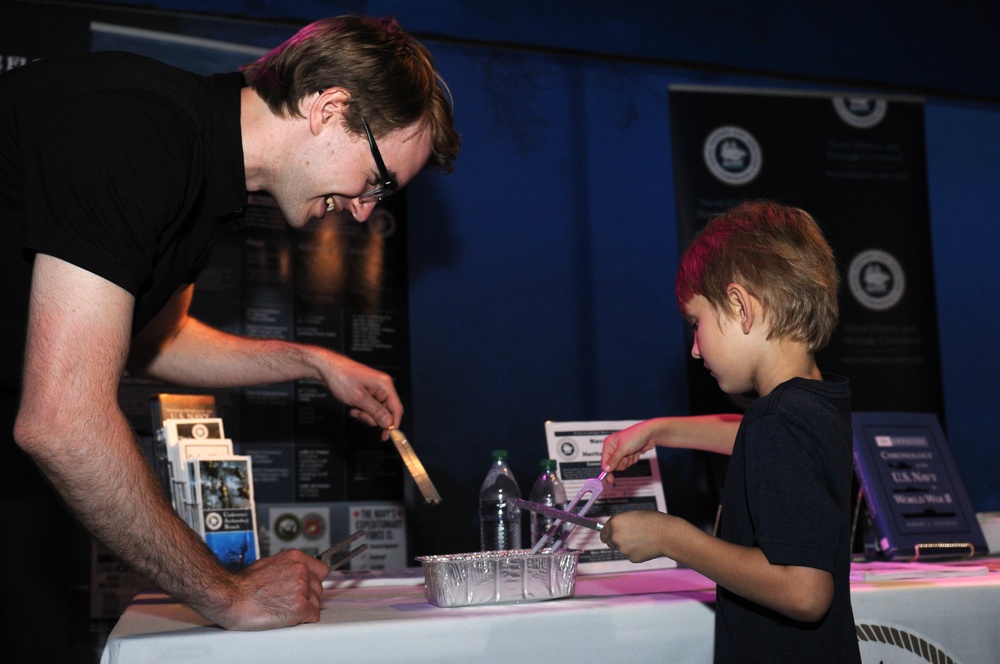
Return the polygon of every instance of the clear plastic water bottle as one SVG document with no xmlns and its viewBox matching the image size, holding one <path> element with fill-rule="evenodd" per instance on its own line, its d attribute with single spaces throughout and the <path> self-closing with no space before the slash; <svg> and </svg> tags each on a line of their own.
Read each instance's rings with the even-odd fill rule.
<svg viewBox="0 0 1000 664">
<path fill-rule="evenodd" d="M 532 487 L 529 500 L 533 502 L 546 505 L 560 509 L 564 509 L 567 499 L 564 486 L 557 476 L 557 462 L 553 459 L 544 459 L 539 462 L 539 466 L 542 471 Z M 533 547 L 555 522 L 554 518 L 532 512 L 530 516 L 531 520 L 531 542 Z M 550 541 L 555 541 L 560 538 L 558 532 Z"/>
<path fill-rule="evenodd" d="M 513 550 L 521 548 L 521 508 L 515 503 L 521 496 L 517 483 L 507 463 L 508 456 L 506 450 L 493 450 L 492 455 L 493 463 L 482 485 L 480 493 L 481 551 L 502 550 Z"/>
</svg>

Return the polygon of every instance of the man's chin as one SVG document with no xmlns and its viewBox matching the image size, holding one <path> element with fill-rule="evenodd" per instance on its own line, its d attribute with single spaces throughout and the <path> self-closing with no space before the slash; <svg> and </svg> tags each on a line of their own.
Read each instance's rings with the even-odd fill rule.
<svg viewBox="0 0 1000 664">
<path fill-rule="evenodd" d="M 306 211 L 290 210 L 283 206 L 279 203 L 279 208 L 286 221 L 292 228 L 299 229 L 307 225 L 315 216 Z"/>
</svg>

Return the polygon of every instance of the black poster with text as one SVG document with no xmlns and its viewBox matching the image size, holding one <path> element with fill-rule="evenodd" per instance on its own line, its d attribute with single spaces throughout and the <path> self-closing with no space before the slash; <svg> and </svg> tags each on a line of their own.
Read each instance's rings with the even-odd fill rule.
<svg viewBox="0 0 1000 664">
<path fill-rule="evenodd" d="M 408 413 L 410 396 L 408 294 L 404 191 L 390 200 L 380 204 L 363 225 L 346 214 L 329 214 L 298 229 L 291 228 L 271 196 L 251 194 L 245 219 L 228 222 L 213 246 L 211 260 L 196 280 L 190 315 L 218 329 L 252 338 L 288 340 L 329 349 L 391 375 Z M 118 394 L 124 410 L 139 433 L 150 430 L 149 397 L 159 392 L 213 393 L 219 414 L 238 454 L 251 455 L 257 503 L 314 503 L 377 500 L 402 501 L 404 496 L 403 465 L 393 446 L 381 440 L 380 431 L 355 420 L 318 379 L 222 390 L 187 389 L 125 376 Z"/>
<path fill-rule="evenodd" d="M 806 210 L 816 219 L 834 250 L 841 273 L 840 324 L 829 346 L 817 357 L 821 371 L 846 375 L 851 381 L 854 410 L 933 412 L 944 418 L 929 217 L 922 104 L 921 100 L 849 97 L 824 94 L 683 87 L 671 87 L 669 97 L 679 241 L 682 252 L 710 217 L 746 200 L 765 198 Z M 696 361 L 688 359 L 692 412 L 735 411 L 740 406 L 722 394 L 709 374 Z"/>
</svg>

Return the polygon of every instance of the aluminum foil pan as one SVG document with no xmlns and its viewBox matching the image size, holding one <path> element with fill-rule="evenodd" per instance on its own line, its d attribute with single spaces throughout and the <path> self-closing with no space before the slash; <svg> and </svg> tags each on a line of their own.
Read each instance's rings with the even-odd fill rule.
<svg viewBox="0 0 1000 664">
<path fill-rule="evenodd" d="M 539 601 L 570 596 L 574 593 L 579 551 L 544 549 L 534 555 L 527 549 L 479 552 L 462 554 L 416 557 L 423 569 L 428 600 L 436 606 L 451 607 L 510 602 Z"/>
</svg>

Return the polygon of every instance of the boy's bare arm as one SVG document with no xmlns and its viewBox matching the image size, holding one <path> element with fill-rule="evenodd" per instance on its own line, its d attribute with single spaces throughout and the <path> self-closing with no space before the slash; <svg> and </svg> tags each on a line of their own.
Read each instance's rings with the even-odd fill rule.
<svg viewBox="0 0 1000 664">
<path fill-rule="evenodd" d="M 831 573 L 813 568 L 770 564 L 761 549 L 735 545 L 708 534 L 681 518 L 653 511 L 638 510 L 615 515 L 606 523 L 600 538 L 611 547 L 616 548 L 632 562 L 640 562 L 662 556 L 668 557 L 699 572 L 732 592 L 796 620 L 811 622 L 821 619 L 829 609 L 833 595 L 833 582 Z"/>
<path fill-rule="evenodd" d="M 643 453 L 655 447 L 663 447 L 695 449 L 729 455 L 732 451 L 741 416 L 737 414 L 713 414 L 708 415 L 669 417 L 661 417 L 644 421 L 608 436 L 603 443 L 602 456 L 602 469 L 611 472 L 627 468 L 634 464 Z"/>
</svg>

